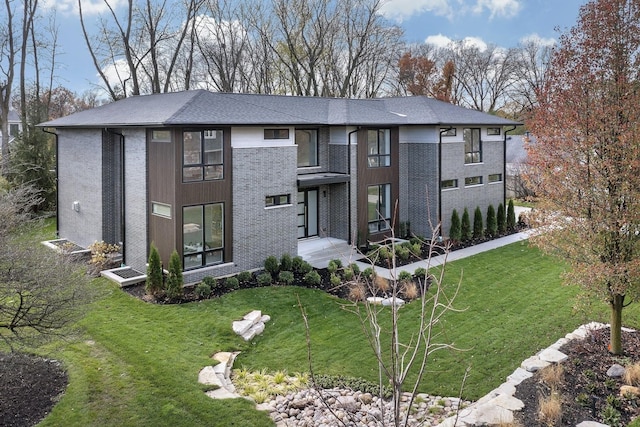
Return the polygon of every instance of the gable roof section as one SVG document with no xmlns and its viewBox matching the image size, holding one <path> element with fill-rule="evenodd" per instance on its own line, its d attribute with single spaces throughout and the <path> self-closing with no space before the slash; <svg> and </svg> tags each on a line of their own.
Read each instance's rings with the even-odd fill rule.
<svg viewBox="0 0 640 427">
<path fill-rule="evenodd" d="M 457 106 L 426 97 L 410 97 L 363 99 L 350 99 L 247 94 L 217 93 L 201 90 L 135 96 L 40 124 L 43 127 L 81 127 L 90 128 L 101 127 L 203 125 L 354 125 L 446 125 L 450 124 L 469 125 L 516 125 L 514 121 Z"/>
</svg>

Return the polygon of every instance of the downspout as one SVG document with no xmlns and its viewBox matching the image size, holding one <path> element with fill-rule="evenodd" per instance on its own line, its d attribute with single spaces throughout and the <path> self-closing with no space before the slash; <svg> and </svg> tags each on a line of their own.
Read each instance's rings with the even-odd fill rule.
<svg viewBox="0 0 640 427">
<path fill-rule="evenodd" d="M 58 134 L 54 132 L 49 131 L 45 128 L 42 128 L 42 131 L 49 134 L 54 135 L 55 139 L 55 179 L 56 201 L 56 211 L 55 215 L 56 225 L 56 237 L 59 238 L 59 195 L 58 180 L 59 162 Z"/>
<path fill-rule="evenodd" d="M 121 171 L 120 175 L 121 183 L 121 190 L 120 195 L 121 203 L 120 208 L 121 222 L 120 226 L 121 230 L 122 246 L 121 250 L 122 252 L 122 264 L 126 266 L 126 242 L 125 235 L 126 231 L 125 208 L 125 140 L 125 136 L 121 133 L 115 132 L 105 127 L 105 132 L 118 136 L 120 139 L 120 151 Z"/>
<path fill-rule="evenodd" d="M 348 229 L 350 244 L 353 245 L 352 228 L 352 209 L 351 202 L 352 204 L 351 191 L 351 178 L 348 187 Z M 347 141 L 348 147 L 347 170 L 350 176 L 352 175 L 351 170 L 351 154 L 352 156 L 351 147 L 351 136 L 360 130 L 360 127 L 357 127 L 356 129 L 348 133 Z M 357 242 L 357 238 L 356 237 L 356 245 L 361 242 Z"/>
<path fill-rule="evenodd" d="M 438 214 L 437 223 L 439 224 L 440 236 L 444 235 L 443 234 L 442 227 L 442 191 L 441 187 L 442 179 L 442 138 L 443 134 L 454 128 L 453 126 L 449 126 L 446 128 L 442 128 L 439 132 L 438 158 L 438 181 L 437 185 L 438 191 L 437 199 L 438 207 Z M 436 237 L 435 235 L 431 237 Z"/>
<path fill-rule="evenodd" d="M 506 203 L 507 181 L 507 176 L 506 157 L 507 149 L 506 145 L 507 141 L 507 133 L 512 131 L 516 129 L 518 125 L 514 125 L 509 129 L 504 130 L 503 147 L 503 204 L 506 208 L 507 201 Z"/>
</svg>

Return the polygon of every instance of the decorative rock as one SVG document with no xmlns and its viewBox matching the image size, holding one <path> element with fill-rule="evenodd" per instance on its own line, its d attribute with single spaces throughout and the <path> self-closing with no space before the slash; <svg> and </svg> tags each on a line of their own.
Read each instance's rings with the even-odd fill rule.
<svg viewBox="0 0 640 427">
<path fill-rule="evenodd" d="M 498 406 L 504 409 L 511 411 L 518 411 L 524 409 L 524 403 L 520 400 L 514 397 L 501 394 L 490 401 L 486 404 L 489 405 Z"/>
<path fill-rule="evenodd" d="M 359 410 L 359 406 L 360 406 L 356 400 L 353 396 L 341 396 L 337 398 L 337 406 L 351 412 Z"/>
<path fill-rule="evenodd" d="M 382 300 L 385 298 L 372 296 L 367 298 L 367 302 L 371 304 L 378 305 L 382 303 Z"/>
<path fill-rule="evenodd" d="M 205 366 L 199 373 L 198 378 L 198 382 L 202 384 L 209 385 L 215 385 L 219 387 L 224 387 L 218 376 L 213 366 Z"/>
<path fill-rule="evenodd" d="M 618 378 L 622 377 L 625 373 L 625 368 L 622 366 L 618 364 L 613 364 L 607 371 L 607 376 L 610 377 L 614 378 Z"/>
<path fill-rule="evenodd" d="M 261 319 L 260 317 L 260 322 L 263 323 L 268 323 L 271 319 L 272 318 L 268 315 L 262 315 Z"/>
<path fill-rule="evenodd" d="M 244 316 L 243 319 L 251 321 L 252 323 L 256 323 L 261 320 L 262 314 L 260 310 L 253 310 Z"/>
<path fill-rule="evenodd" d="M 552 363 L 560 363 L 565 361 L 568 357 L 567 355 L 557 350 L 550 348 L 548 348 L 539 353 L 539 358 L 544 361 Z"/>
<path fill-rule="evenodd" d="M 511 411 L 501 407 L 489 405 L 480 405 L 476 410 L 476 425 L 496 425 L 512 423 L 514 418 Z"/>
<path fill-rule="evenodd" d="M 236 334 L 241 335 L 245 333 L 253 326 L 254 322 L 250 320 L 241 320 L 239 321 L 234 321 L 232 324 L 232 328 L 233 330 Z"/>
<path fill-rule="evenodd" d="M 397 297 L 395 298 L 386 298 L 381 301 L 382 306 L 389 306 L 393 305 L 397 306 L 401 306 L 405 304 L 405 301 L 402 299 Z"/>
<path fill-rule="evenodd" d="M 580 423 L 575 427 L 609 427 L 608 425 L 599 423 L 594 421 L 584 421 Z"/>
</svg>

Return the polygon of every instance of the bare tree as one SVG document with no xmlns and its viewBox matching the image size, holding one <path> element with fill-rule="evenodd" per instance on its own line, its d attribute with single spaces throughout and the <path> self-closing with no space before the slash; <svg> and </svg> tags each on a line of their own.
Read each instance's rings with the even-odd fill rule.
<svg viewBox="0 0 640 427">
<path fill-rule="evenodd" d="M 520 44 L 516 51 L 513 59 L 516 61 L 514 69 L 514 82 L 509 91 L 513 106 L 512 107 L 513 113 L 515 117 L 521 117 L 527 114 L 538 105 L 537 95 L 542 89 L 550 58 L 553 49 L 552 45 L 543 43 L 539 40 L 531 39 Z"/>
<path fill-rule="evenodd" d="M 0 229 L 0 339 L 13 348 L 17 345 L 29 345 L 34 340 L 64 333 L 66 327 L 76 320 L 91 297 L 91 292 L 86 285 L 86 274 L 67 258 L 43 252 L 47 249 L 30 239 L 25 239 L 21 232 L 35 224 L 29 212 L 31 207 L 39 203 L 39 197 L 28 187 L 19 187 L 11 191 L 0 193 L 0 215 L 3 219 Z"/>
<path fill-rule="evenodd" d="M 0 166 L 3 175 L 7 174 L 7 162 L 9 151 L 9 137 L 8 118 L 11 101 L 12 88 L 15 74 L 15 69 L 18 51 L 14 37 L 14 22 L 15 8 L 12 0 L 4 0 L 4 7 L 6 14 L 4 22 L 0 23 L 0 125 L 2 134 L 1 155 L 0 161 L 2 162 Z"/>
</svg>

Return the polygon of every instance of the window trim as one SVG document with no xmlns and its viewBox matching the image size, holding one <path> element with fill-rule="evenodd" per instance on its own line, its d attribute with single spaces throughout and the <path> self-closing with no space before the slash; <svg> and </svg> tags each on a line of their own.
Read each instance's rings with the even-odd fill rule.
<svg viewBox="0 0 640 427">
<path fill-rule="evenodd" d="M 306 168 L 317 167 L 320 165 L 319 156 L 319 130 L 315 128 L 300 128 L 294 130 L 294 143 L 298 151 L 300 146 L 297 141 L 297 132 L 311 132 L 315 133 L 315 164 L 303 165 L 301 166 L 299 163 L 300 158 L 297 155 L 297 168 Z"/>
<path fill-rule="evenodd" d="M 499 127 L 488 127 L 486 130 L 486 134 L 489 136 L 497 136 L 501 135 L 501 128 Z"/>
<path fill-rule="evenodd" d="M 182 129 L 182 183 L 189 183 L 209 181 L 220 181 L 225 179 L 225 132 L 223 129 L 215 128 L 209 128 L 205 129 Z M 206 133 L 215 131 L 221 133 L 220 163 L 205 163 L 206 156 L 204 155 L 208 152 L 212 152 L 212 150 L 206 150 Z M 185 139 L 184 135 L 187 133 L 200 133 L 200 149 L 199 153 L 200 159 L 200 163 L 186 163 L 185 156 Z M 196 168 L 200 168 L 200 179 L 185 179 L 185 169 L 194 169 Z M 207 178 L 207 168 L 211 168 L 209 167 L 221 168 L 220 177 L 211 178 Z"/>
<path fill-rule="evenodd" d="M 391 157 L 391 128 L 370 128 L 366 130 L 367 134 L 367 168 L 376 168 L 391 167 L 392 160 Z M 369 150 L 370 145 L 369 136 L 372 131 L 376 132 L 376 153 L 370 153 Z M 381 147 L 380 140 L 380 132 L 384 132 L 384 143 L 387 149 L 385 154 L 381 154 L 380 147 Z M 381 161 L 386 160 L 384 163 Z"/>
<path fill-rule="evenodd" d="M 290 139 L 290 128 L 265 128 L 263 134 L 265 140 L 286 140 Z"/>
<path fill-rule="evenodd" d="M 291 206 L 291 194 L 280 194 L 276 195 L 271 195 L 265 196 L 265 208 L 274 208 L 286 206 Z M 273 199 L 271 203 L 269 203 L 269 199 Z M 284 201 L 281 199 L 284 198 Z"/>
<path fill-rule="evenodd" d="M 482 147 L 481 128 L 464 128 L 463 131 L 464 155 L 464 164 L 475 164 L 482 163 L 483 159 L 482 152 Z M 467 152 L 467 141 L 465 135 L 467 130 L 469 130 L 471 137 L 470 145 L 471 150 Z M 477 133 L 478 140 L 477 141 L 478 145 L 477 150 L 472 150 L 475 148 L 473 139 L 474 133 Z"/>
<path fill-rule="evenodd" d="M 487 182 L 490 184 L 499 183 L 503 182 L 502 174 L 500 173 L 496 173 L 494 174 L 489 174 L 487 177 Z M 496 180 L 492 180 L 492 177 L 497 177 L 500 178 Z"/>
<path fill-rule="evenodd" d="M 151 204 L 151 214 L 155 216 L 163 218 L 170 219 L 172 218 L 172 205 L 170 204 L 152 201 Z M 168 214 L 164 214 L 159 212 L 154 208 L 159 207 L 167 208 L 169 212 Z"/>
<path fill-rule="evenodd" d="M 472 176 L 470 177 L 465 177 L 465 187 L 474 187 L 483 185 L 483 177 L 481 176 Z M 480 182 L 474 183 L 469 183 L 468 181 L 473 179 L 476 179 Z"/>
<path fill-rule="evenodd" d="M 459 187 L 458 183 L 458 179 L 446 179 L 441 181 L 441 190 L 449 190 L 458 189 Z M 444 186 L 445 182 L 450 182 L 454 185 L 450 186 Z"/>
<path fill-rule="evenodd" d="M 391 223 L 391 206 L 392 194 L 391 196 L 392 187 L 391 183 L 382 183 L 378 184 L 372 184 L 367 186 L 367 197 L 369 197 L 369 191 L 371 187 L 378 187 L 378 200 L 376 203 L 376 209 L 377 219 L 371 220 L 369 216 L 369 201 L 367 201 L 367 232 L 373 234 L 385 232 L 391 229 L 390 225 Z M 389 199 L 385 206 L 388 211 L 384 213 L 389 215 L 388 217 L 382 216 L 382 212 L 380 212 L 380 207 L 382 204 L 381 200 L 386 191 L 380 191 L 388 187 L 388 193 Z M 371 226 L 376 223 L 376 230 L 372 230 Z"/>
<path fill-rule="evenodd" d="M 151 129 L 150 132 L 150 138 L 151 142 L 157 142 L 168 143 L 172 142 L 173 136 L 173 132 L 169 129 Z M 156 137 L 157 132 L 158 133 L 166 133 L 169 135 L 162 137 Z"/>
<path fill-rule="evenodd" d="M 216 202 L 214 203 L 187 205 L 182 207 L 182 226 L 183 230 L 182 239 L 182 263 L 184 271 L 189 271 L 207 267 L 216 266 L 225 263 L 225 202 Z M 194 208 L 199 206 L 203 225 L 202 234 L 202 242 L 197 242 L 202 244 L 199 250 L 186 253 L 185 248 L 186 245 L 184 228 L 185 224 L 185 209 Z M 207 229 L 205 208 L 208 206 L 215 206 L 219 204 L 221 211 L 221 222 L 220 226 L 221 232 L 221 246 L 213 248 L 206 248 L 206 243 Z M 201 265 L 187 267 L 186 258 L 200 255 Z M 207 263 L 207 254 L 212 254 L 215 253 L 220 253 L 220 260 L 213 263 Z"/>
</svg>

